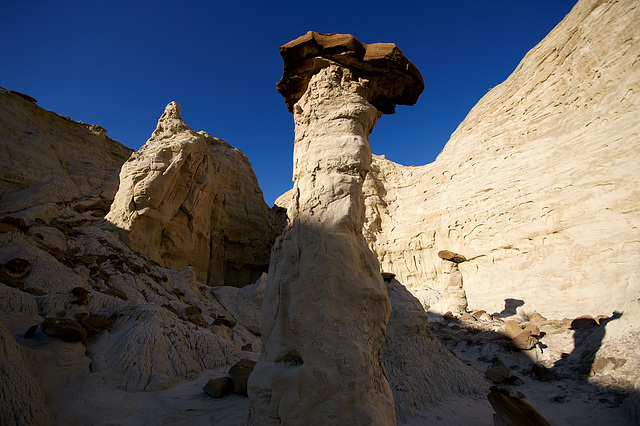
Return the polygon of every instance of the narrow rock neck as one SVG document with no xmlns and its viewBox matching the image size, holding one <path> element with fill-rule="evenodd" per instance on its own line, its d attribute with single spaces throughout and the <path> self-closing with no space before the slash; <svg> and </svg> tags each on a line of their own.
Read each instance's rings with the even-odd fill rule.
<svg viewBox="0 0 640 426">
<path fill-rule="evenodd" d="M 349 70 L 331 63 L 311 78 L 307 91 L 294 107 L 295 132 L 294 163 L 293 175 L 295 184 L 297 201 L 293 207 L 292 218 L 321 224 L 328 229 L 360 232 L 364 221 L 364 202 L 362 192 L 363 181 L 371 166 L 372 156 L 368 138 L 381 113 L 367 101 L 368 81 L 355 78 Z"/>
</svg>

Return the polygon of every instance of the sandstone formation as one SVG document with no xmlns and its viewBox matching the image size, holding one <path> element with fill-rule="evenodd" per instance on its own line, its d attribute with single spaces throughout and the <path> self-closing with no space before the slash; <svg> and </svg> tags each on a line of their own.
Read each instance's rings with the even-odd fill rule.
<svg viewBox="0 0 640 426">
<path fill-rule="evenodd" d="M 293 200 L 287 211 L 290 223 L 274 245 L 260 323 L 263 345 L 259 361 L 249 381 L 249 395 L 252 402 L 249 420 L 250 424 L 308 424 L 318 422 L 337 424 L 396 424 L 393 400 L 380 352 L 391 307 L 378 262 L 367 246 L 361 232 L 364 219 L 362 184 L 371 164 L 371 152 L 368 137 L 382 112 L 393 112 L 395 103 L 413 103 L 423 87 L 417 71 L 394 45 L 362 45 L 350 36 L 309 34 L 280 48 L 286 69 L 278 88 L 294 115 L 295 127 Z M 393 85 L 375 69 L 368 72 L 366 59 L 368 50 L 384 52 L 376 60 L 379 66 L 394 70 L 391 74 L 402 68 L 402 77 Z M 363 46 L 364 52 L 354 53 Z"/>
<path fill-rule="evenodd" d="M 457 314 L 461 314 L 467 311 L 467 300 L 465 291 L 463 287 L 463 278 L 458 266 L 462 262 L 466 261 L 465 257 L 459 254 L 446 250 L 437 253 L 441 260 L 440 265 L 441 288 L 443 296 L 442 300 L 438 305 L 439 309 L 441 313 L 450 312 Z"/>
<path fill-rule="evenodd" d="M 182 120 L 179 103 L 172 102 L 167 106 L 150 140 L 123 165 L 120 175 L 120 186 L 106 220 L 113 225 L 121 237 L 131 248 L 168 268 L 179 270 L 189 266 L 193 267 L 199 281 L 213 286 L 225 285 L 242 286 L 255 282 L 268 268 L 271 247 L 281 228 L 275 215 L 265 203 L 255 175 L 246 156 L 239 150 L 205 132 L 195 132 Z"/>
<path fill-rule="evenodd" d="M 169 269 L 134 251 L 101 225 L 102 218 L 113 200 L 117 187 L 117 171 L 131 151 L 97 131 L 96 127 L 76 123 L 40 108 L 25 98 L 1 91 L 0 127 L 3 168 L 0 207 L 0 360 L 2 370 L 0 416 L 3 424 L 94 424 L 100 422 L 128 423 L 133 416 L 143 416 L 135 424 L 151 417 L 138 409 L 168 396 L 176 385 L 197 379 L 205 372 L 229 368 L 242 358 L 256 358 L 260 345 L 255 329 L 250 331 L 219 303 L 209 287 L 198 281 L 193 268 Z M 184 412 L 183 408 L 160 405 L 153 410 Z M 57 179 L 61 193 L 46 184 L 49 179 Z M 153 391 L 153 397 L 135 396 L 142 391 Z M 174 419 L 155 417 L 161 423 L 173 423 Z M 24 148 L 31 144 L 36 148 L 34 153 Z"/>
<path fill-rule="evenodd" d="M 407 168 L 376 155 L 364 185 L 367 205 L 365 236 L 385 271 L 395 273 L 399 281 L 414 289 L 437 287 L 440 280 L 438 251 L 445 249 L 464 254 L 469 260 L 459 265 L 469 305 L 501 313 L 507 298 L 522 300 L 522 312 L 538 312 L 547 317 L 559 318 L 621 310 L 638 312 L 637 290 L 640 286 L 640 216 L 638 208 L 640 149 L 640 69 L 636 64 L 640 38 L 640 10 L 634 1 L 580 0 L 568 16 L 538 45 L 531 50 L 507 80 L 489 91 L 471 111 L 433 164 Z"/>
<path fill-rule="evenodd" d="M 385 114 L 394 114 L 396 104 L 414 105 L 424 88 L 424 82 L 418 69 L 406 58 L 394 43 L 385 43 L 364 44 L 349 34 L 325 34 L 309 31 L 308 33 L 282 46 L 280 52 L 284 62 L 283 77 L 277 86 L 278 92 L 282 94 L 290 112 L 307 90 L 310 78 L 326 65 L 327 59 L 355 72 L 364 80 L 370 80 L 365 83 L 372 90 L 367 96 L 369 102 L 381 112 Z"/>
<path fill-rule="evenodd" d="M 106 130 L 98 126 L 77 122 L 43 109 L 22 96 L 0 88 L 0 188 L 0 215 L 5 216 L 13 215 L 28 221 L 38 219 L 47 223 L 72 217 L 80 223 L 96 222 L 106 214 L 117 189 L 117 176 L 121 167 L 132 151 L 106 136 Z"/>
</svg>

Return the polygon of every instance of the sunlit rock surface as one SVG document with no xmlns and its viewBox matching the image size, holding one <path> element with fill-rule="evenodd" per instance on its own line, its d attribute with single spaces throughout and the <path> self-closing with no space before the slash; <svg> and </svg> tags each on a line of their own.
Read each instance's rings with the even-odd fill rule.
<svg viewBox="0 0 640 426">
<path fill-rule="evenodd" d="M 195 132 L 182 120 L 179 104 L 173 102 L 168 105 L 151 137 L 144 146 L 123 165 L 120 175 L 120 187 L 106 219 L 131 248 L 166 267 L 174 269 L 193 268 L 199 281 L 211 285 L 225 285 L 242 286 L 255 282 L 268 268 L 271 247 L 281 228 L 275 214 L 266 204 L 254 173 L 246 156 L 239 150 L 205 132 Z"/>
</svg>

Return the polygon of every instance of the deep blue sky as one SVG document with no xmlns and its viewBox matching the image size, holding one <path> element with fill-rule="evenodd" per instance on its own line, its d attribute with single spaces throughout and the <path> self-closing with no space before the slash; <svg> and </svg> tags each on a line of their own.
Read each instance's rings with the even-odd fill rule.
<svg viewBox="0 0 640 426">
<path fill-rule="evenodd" d="M 399 106 L 395 115 L 382 116 L 370 139 L 373 151 L 404 165 L 422 165 L 433 161 L 465 115 L 490 88 L 502 82 L 516 67 L 522 58 L 572 9 L 575 0 L 411 1 L 250 1 L 240 0 L 218 1 L 87 1 L 1 0 L 0 5 L 0 86 L 33 95 L 42 107 L 107 129 L 109 136 L 136 150 L 149 138 L 166 104 L 173 100 L 181 104 L 183 117 L 193 129 L 206 131 L 242 150 L 249 157 L 269 205 L 292 185 L 293 120 L 275 86 L 282 73 L 282 62 L 277 47 L 309 31 L 351 33 L 365 43 L 394 42 L 420 70 L 427 88 L 414 107 Z"/>
</svg>

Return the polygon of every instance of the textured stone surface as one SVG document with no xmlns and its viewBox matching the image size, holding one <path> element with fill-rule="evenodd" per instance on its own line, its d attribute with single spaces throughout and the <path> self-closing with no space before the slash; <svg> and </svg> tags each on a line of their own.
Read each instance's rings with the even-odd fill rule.
<svg viewBox="0 0 640 426">
<path fill-rule="evenodd" d="M 506 298 L 523 300 L 522 310 L 559 318 L 621 310 L 638 311 L 637 290 L 640 286 L 640 214 L 638 207 L 640 148 L 640 68 L 636 65 L 640 34 L 640 8 L 632 1 L 609 2 L 592 0 L 579 2 L 569 15 L 539 44 L 531 50 L 507 80 L 489 91 L 467 115 L 434 163 L 418 167 L 404 167 L 376 155 L 365 183 L 367 214 L 365 235 L 385 271 L 395 273 L 398 279 L 412 289 L 437 286 L 439 279 L 438 252 L 444 249 L 464 254 L 469 260 L 459 265 L 470 307 L 502 312 Z"/>
<path fill-rule="evenodd" d="M 220 377 L 218 378 L 210 379 L 207 383 L 203 388 L 203 391 L 210 396 L 214 398 L 220 398 L 228 395 L 233 392 L 233 380 L 229 377 Z"/>
<path fill-rule="evenodd" d="M 19 345 L 6 327 L 0 321 L 0 370 L 2 374 L 2 380 L 0 380 L 0 423 L 9 425 L 13 424 L 18 425 L 44 425 L 49 423 L 43 392 L 37 382 L 31 375 L 23 358 Z"/>
<path fill-rule="evenodd" d="M 256 361 L 248 359 L 241 359 L 229 369 L 229 376 L 231 377 L 233 384 L 233 392 L 237 394 L 243 395 L 247 395 L 247 384 L 249 377 L 251 373 L 255 367 Z"/>
<path fill-rule="evenodd" d="M 367 92 L 367 100 L 381 112 L 387 114 L 395 113 L 395 104 L 414 105 L 424 88 L 424 82 L 418 69 L 406 58 L 394 43 L 385 43 L 365 44 L 348 34 L 325 34 L 309 31 L 308 33 L 280 47 L 280 52 L 284 62 L 283 76 L 276 89 L 282 94 L 290 112 L 294 112 L 292 108 L 307 90 L 310 78 L 322 68 L 327 66 L 327 59 L 350 69 L 353 74 L 362 77 L 361 84 Z"/>
<path fill-rule="evenodd" d="M 398 280 L 391 280 L 386 284 L 389 292 L 392 310 L 387 327 L 387 336 L 382 347 L 382 355 L 393 394 L 397 418 L 400 423 L 412 424 L 422 424 L 432 417 L 428 413 L 434 407 L 456 397 L 465 396 L 484 395 L 488 384 L 478 373 L 466 365 L 436 339 L 430 329 L 427 315 L 420 303 Z M 417 419 L 424 419 L 421 423 Z"/>
<path fill-rule="evenodd" d="M 494 386 L 487 397 L 500 420 L 507 425 L 524 425 L 549 426 L 549 422 L 533 407 L 527 402 L 516 396 L 512 396 L 508 390 Z"/>
<path fill-rule="evenodd" d="M 106 131 L 98 126 L 75 122 L 44 109 L 18 95 L 0 88 L 0 169 L 0 217 L 10 214 L 22 217 L 30 221 L 37 217 L 47 222 L 64 214 L 74 205 L 82 204 L 90 209 L 83 216 L 83 220 L 96 221 L 95 217 L 91 218 L 90 211 L 99 211 L 104 215 L 116 192 L 118 183 L 117 176 L 120 168 L 132 151 L 106 136 Z"/>
<path fill-rule="evenodd" d="M 66 342 L 80 342 L 86 339 L 87 333 L 84 327 L 77 321 L 71 319 L 58 317 L 52 317 L 44 320 L 44 322 L 40 325 L 43 332 L 52 337 L 58 338 Z"/>
<path fill-rule="evenodd" d="M 195 132 L 182 120 L 179 104 L 172 102 L 167 106 L 150 140 L 123 165 L 120 175 L 120 186 L 106 220 L 113 225 L 121 237 L 130 247 L 169 268 L 179 270 L 192 265 L 198 281 L 212 285 L 227 285 L 242 286 L 255 282 L 268 268 L 271 246 L 281 229 L 275 214 L 265 203 L 255 175 L 245 155 L 225 142 L 204 132 Z"/>
<path fill-rule="evenodd" d="M 253 424 L 307 424 L 322 420 L 334 424 L 396 424 L 393 399 L 380 354 L 391 307 L 378 262 L 367 246 L 361 232 L 364 219 L 362 184 L 371 164 L 371 153 L 368 138 L 381 112 L 372 105 L 380 94 L 371 83 L 377 76 L 367 79 L 361 78 L 359 69 L 325 58 L 316 58 L 322 66 L 313 72 L 302 95 L 293 106 L 295 126 L 294 164 L 293 168 L 294 194 L 287 212 L 290 223 L 274 246 L 260 322 L 263 345 L 259 361 L 249 381 L 249 395 L 252 401 L 249 420 Z M 392 104 L 399 102 L 394 97 L 384 100 Z M 285 78 L 288 65 L 285 55 Z"/>
</svg>

